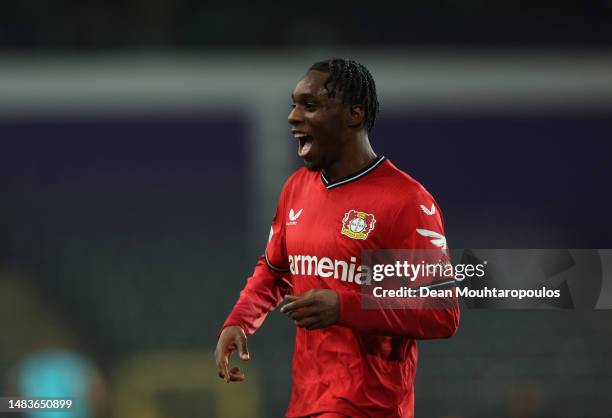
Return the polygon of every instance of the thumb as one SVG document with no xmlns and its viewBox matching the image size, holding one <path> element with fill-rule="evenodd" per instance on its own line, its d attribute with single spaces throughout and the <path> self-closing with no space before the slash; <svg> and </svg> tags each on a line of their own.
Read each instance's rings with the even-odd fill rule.
<svg viewBox="0 0 612 418">
<path fill-rule="evenodd" d="M 244 361 L 248 361 L 250 359 L 250 355 L 248 351 L 247 340 L 247 338 L 244 332 L 241 332 L 238 337 L 237 345 L 240 358 Z"/>
</svg>

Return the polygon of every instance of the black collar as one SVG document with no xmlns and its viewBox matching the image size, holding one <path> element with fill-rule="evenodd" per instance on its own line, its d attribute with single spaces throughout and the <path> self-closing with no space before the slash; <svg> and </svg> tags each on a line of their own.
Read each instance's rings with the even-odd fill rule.
<svg viewBox="0 0 612 418">
<path fill-rule="evenodd" d="M 332 182 L 329 181 L 322 171 L 321 171 L 320 175 L 323 183 L 327 189 L 331 189 L 351 182 L 356 180 L 366 175 L 372 171 L 381 164 L 385 160 L 385 156 L 379 156 L 373 160 L 370 164 L 356 172 L 350 175 L 336 180 Z"/>
</svg>

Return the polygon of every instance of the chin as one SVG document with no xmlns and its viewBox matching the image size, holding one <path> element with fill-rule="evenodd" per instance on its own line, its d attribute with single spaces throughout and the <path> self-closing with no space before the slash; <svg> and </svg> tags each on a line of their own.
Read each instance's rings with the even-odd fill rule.
<svg viewBox="0 0 612 418">
<path fill-rule="evenodd" d="M 308 161 L 304 160 L 305 167 L 310 171 L 321 171 L 322 167 L 322 162 L 320 161 Z"/>
</svg>

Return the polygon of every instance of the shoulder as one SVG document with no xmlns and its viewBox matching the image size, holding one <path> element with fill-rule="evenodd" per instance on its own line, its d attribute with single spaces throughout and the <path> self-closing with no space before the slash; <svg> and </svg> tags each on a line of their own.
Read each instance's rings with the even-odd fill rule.
<svg viewBox="0 0 612 418">
<path fill-rule="evenodd" d="M 300 168 L 293 172 L 287 179 L 285 185 L 289 184 L 302 181 L 314 177 L 318 176 L 318 172 L 314 172 L 309 170 L 305 167 L 300 167 Z"/>
<path fill-rule="evenodd" d="M 383 167 L 382 176 L 385 186 L 390 195 L 394 197 L 401 206 L 406 205 L 417 208 L 422 204 L 429 208 L 433 204 L 437 206 L 434 198 L 426 188 L 422 184 L 407 173 L 397 167 L 387 159 Z"/>
<path fill-rule="evenodd" d="M 313 172 L 304 167 L 302 167 L 292 173 L 286 180 L 282 188 L 281 193 L 281 199 L 284 199 L 302 189 L 305 184 L 312 181 L 318 177 L 318 172 Z"/>
<path fill-rule="evenodd" d="M 384 195 L 391 195 L 387 209 L 393 220 L 393 229 L 390 234 L 393 235 L 395 230 L 412 231 L 411 239 L 417 239 L 434 233 L 444 235 L 444 222 L 441 210 L 434 198 L 423 185 L 408 174 L 398 168 L 389 161 L 386 165 L 385 177 L 388 189 Z"/>
<path fill-rule="evenodd" d="M 303 184 L 305 182 L 310 181 L 314 178 L 318 178 L 318 172 L 314 172 L 309 170 L 305 167 L 301 167 L 295 171 L 288 177 L 283 186 L 283 190 L 287 190 Z"/>
</svg>

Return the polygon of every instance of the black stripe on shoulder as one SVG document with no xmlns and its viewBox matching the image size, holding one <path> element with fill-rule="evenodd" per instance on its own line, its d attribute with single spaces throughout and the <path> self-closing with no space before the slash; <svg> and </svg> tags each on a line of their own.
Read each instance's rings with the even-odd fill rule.
<svg viewBox="0 0 612 418">
<path fill-rule="evenodd" d="M 270 269 L 276 272 L 286 273 L 290 272 L 290 269 L 284 269 L 274 265 L 270 262 L 267 255 L 267 250 L 264 254 L 265 259 L 266 263 Z"/>
</svg>

